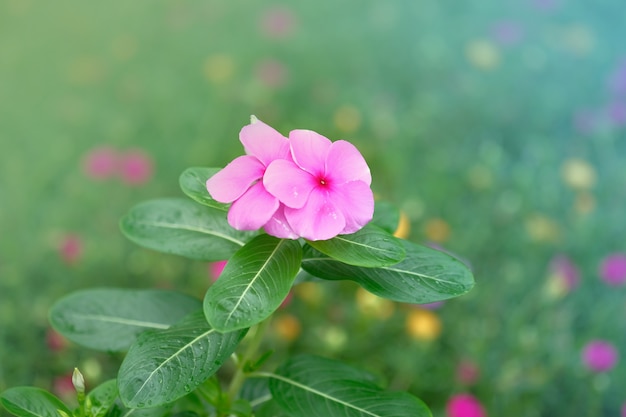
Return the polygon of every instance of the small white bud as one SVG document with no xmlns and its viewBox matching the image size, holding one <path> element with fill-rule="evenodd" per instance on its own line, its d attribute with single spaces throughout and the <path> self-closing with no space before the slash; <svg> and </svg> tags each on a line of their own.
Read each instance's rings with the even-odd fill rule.
<svg viewBox="0 0 626 417">
<path fill-rule="evenodd" d="M 72 383 L 77 393 L 82 394 L 84 394 L 85 390 L 85 383 L 84 378 L 82 374 L 78 369 L 79 368 L 74 368 L 74 370 L 72 376 Z"/>
</svg>

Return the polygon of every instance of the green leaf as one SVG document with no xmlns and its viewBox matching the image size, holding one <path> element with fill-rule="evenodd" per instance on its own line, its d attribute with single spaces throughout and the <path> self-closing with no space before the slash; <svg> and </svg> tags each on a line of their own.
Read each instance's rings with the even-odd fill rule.
<svg viewBox="0 0 626 417">
<path fill-rule="evenodd" d="M 108 412 L 105 417 L 161 417 L 170 416 L 174 404 L 170 404 L 158 407 L 148 408 L 132 408 L 130 409 L 124 406 L 118 399 Z"/>
<path fill-rule="evenodd" d="M 207 291 L 204 301 L 204 310 L 208 321 L 215 328 L 223 332 L 249 327 L 269 317 L 280 305 L 287 295 L 299 270 L 302 254 L 302 250 L 298 241 L 277 238 L 267 235 L 262 235 L 253 239 L 230 258 L 219 278 Z"/>
<path fill-rule="evenodd" d="M 400 218 L 400 210 L 395 206 L 387 202 L 383 201 L 375 201 L 375 208 L 373 218 L 371 222 L 386 231 L 393 234 L 399 226 Z"/>
<path fill-rule="evenodd" d="M 396 239 L 393 235 L 374 225 L 369 224 L 355 233 L 347 235 L 340 235 L 328 240 L 320 241 L 307 241 L 308 244 L 323 253 L 337 260 L 350 265 L 366 267 L 381 267 L 395 264 L 402 260 L 405 256 L 405 250 L 399 239 Z"/>
<path fill-rule="evenodd" d="M 199 308 L 201 304 L 199 300 L 177 292 L 162 290 L 93 289 L 75 292 L 61 299 L 54 304 L 50 312 L 50 321 L 54 329 L 75 343 L 94 349 L 104 351 L 122 351 L 128 349 L 139 333 L 149 329 L 165 329 Z"/>
<path fill-rule="evenodd" d="M 424 417 L 431 416 L 430 411 L 418 398 L 403 392 L 386 392 L 370 381 L 359 378 L 365 372 L 349 366 L 341 362 L 309 355 L 302 355 L 293 358 L 276 370 L 275 374 L 270 374 L 270 390 L 274 400 L 292 417 Z"/>
<path fill-rule="evenodd" d="M 347 265 L 323 254 L 310 247 L 305 246 L 304 255 L 302 266 L 306 271 L 320 278 L 331 280 L 350 280 L 354 281 L 370 292 L 381 297 L 400 302 L 413 303 L 428 303 L 443 300 L 464 294 L 474 286 L 474 280 L 472 274 L 465 264 L 448 254 L 400 239 L 406 252 L 406 256 L 404 260 L 394 265 L 377 268 L 366 268 Z"/>
<path fill-rule="evenodd" d="M 88 416 L 95 417 L 102 417 L 106 415 L 109 410 L 113 405 L 118 397 L 117 384 L 116 380 L 108 380 L 95 388 L 87 395 L 85 405 L 86 403 L 86 411 Z"/>
<path fill-rule="evenodd" d="M 208 261 L 215 261 L 227 259 L 237 250 L 258 233 L 239 231 L 231 227 L 226 220 L 226 214 L 221 210 L 200 205 L 192 201 L 184 199 L 160 199 L 146 202 L 133 207 L 128 214 L 121 219 L 120 226 L 122 231 L 130 240 L 144 247 L 162 252 L 184 256 L 192 259 Z"/>
<path fill-rule="evenodd" d="M 44 390 L 32 387 L 15 387 L 7 390 L 0 394 L 0 401 L 7 411 L 19 417 L 60 417 L 58 410 L 60 410 L 68 415 L 72 414 L 65 404 L 55 396 Z"/>
<path fill-rule="evenodd" d="M 221 333 L 210 327 L 200 309 L 168 329 L 143 332 L 131 347 L 119 370 L 118 379 L 119 394 L 124 404 L 131 408 L 153 407 L 169 403 L 188 394 L 216 372 L 232 353 L 248 329 L 227 333 Z"/>
<path fill-rule="evenodd" d="M 185 170 L 181 175 L 179 179 L 179 183 L 182 190 L 185 194 L 194 200 L 204 205 L 225 211 L 229 208 L 229 204 L 220 203 L 212 198 L 208 192 L 206 186 L 206 181 L 222 168 L 192 167 Z"/>
</svg>

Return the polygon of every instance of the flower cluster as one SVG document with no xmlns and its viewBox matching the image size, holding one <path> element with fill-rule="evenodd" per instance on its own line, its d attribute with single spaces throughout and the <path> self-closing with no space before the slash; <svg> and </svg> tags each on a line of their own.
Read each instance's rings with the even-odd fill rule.
<svg viewBox="0 0 626 417">
<path fill-rule="evenodd" d="M 215 200 L 224 203 L 232 203 L 228 213 L 228 223 L 237 230 L 256 230 L 262 227 L 268 234 L 282 238 L 296 239 L 300 237 L 310 240 L 326 240 L 341 234 L 350 234 L 359 230 L 373 218 L 374 205 L 370 170 L 363 157 L 354 145 L 342 140 L 334 142 L 315 132 L 308 130 L 292 130 L 287 138 L 266 124 L 252 117 L 252 122 L 241 130 L 240 138 L 246 154 L 235 159 L 207 181 L 207 190 Z"/>
</svg>

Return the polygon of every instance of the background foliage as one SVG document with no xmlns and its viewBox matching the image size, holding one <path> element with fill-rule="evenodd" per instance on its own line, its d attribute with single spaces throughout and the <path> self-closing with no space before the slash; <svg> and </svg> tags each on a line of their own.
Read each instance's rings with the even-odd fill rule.
<svg viewBox="0 0 626 417">
<path fill-rule="evenodd" d="M 600 279 L 599 267 L 607 255 L 626 251 L 624 239 L 626 87 L 623 7 L 619 1 L 536 0 L 465 3 L 424 0 L 269 3 L 212 1 L 105 2 L 0 0 L 0 332 L 0 391 L 19 384 L 52 387 L 62 396 L 73 366 L 79 366 L 91 384 L 112 378 L 120 357 L 75 348 L 49 331 L 47 312 L 53 302 L 74 289 L 112 286 L 135 288 L 176 287 L 200 298 L 212 280 L 208 265 L 141 249 L 122 236 L 117 223 L 132 205 L 153 197 L 182 197 L 177 178 L 188 166 L 221 166 L 242 152 L 236 135 L 252 114 L 284 133 L 294 128 L 311 128 L 333 139 L 348 139 L 358 146 L 372 167 L 375 193 L 400 205 L 408 217 L 412 241 L 435 244 L 460 255 L 472 265 L 478 285 L 469 295 L 429 309 L 391 303 L 369 296 L 350 283 L 299 286 L 273 326 L 275 349 L 314 353 L 361 362 L 390 379 L 392 388 L 412 390 L 439 414 L 453 393 L 472 392 L 493 415 L 612 415 L 625 402 L 626 370 L 624 360 L 608 373 L 593 374 L 581 364 L 581 349 L 591 339 L 609 340 L 626 358 L 626 308 L 624 286 L 611 287 Z M 579 280 L 567 281 L 558 260 L 571 262 Z M 479 371 L 476 378 L 458 377 L 459 368 Z M 109 173 L 106 162 L 117 161 Z"/>
</svg>

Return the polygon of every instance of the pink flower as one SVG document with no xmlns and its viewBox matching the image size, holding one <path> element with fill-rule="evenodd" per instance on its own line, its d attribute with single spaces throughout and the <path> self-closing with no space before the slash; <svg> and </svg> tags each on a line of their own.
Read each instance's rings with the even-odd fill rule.
<svg viewBox="0 0 626 417">
<path fill-rule="evenodd" d="M 81 237 L 75 234 L 68 234 L 62 238 L 59 248 L 59 254 L 61 258 L 66 264 L 71 265 L 75 264 L 80 258 L 82 254 L 83 250 L 83 243 Z"/>
<path fill-rule="evenodd" d="M 457 394 L 450 398 L 446 406 L 446 413 L 448 417 L 484 417 L 487 415 L 483 407 L 476 398 L 469 394 Z"/>
<path fill-rule="evenodd" d="M 609 342 L 602 340 L 594 340 L 585 345 L 582 352 L 582 359 L 584 366 L 591 371 L 596 373 L 609 371 L 617 364 L 619 355 L 615 347 Z"/>
<path fill-rule="evenodd" d="M 263 183 L 268 192 L 276 197 L 284 206 L 284 216 L 293 231 L 299 236 L 309 240 L 326 240 L 341 234 L 355 233 L 373 218 L 374 203 L 373 194 L 370 187 L 371 181 L 370 170 L 364 159 L 354 145 L 342 140 L 334 142 L 315 132 L 307 130 L 293 130 L 288 137 L 293 160 L 285 159 L 277 159 L 268 166 L 263 177 Z"/>
<path fill-rule="evenodd" d="M 275 88 L 282 86 L 286 83 L 288 76 L 288 72 L 284 65 L 280 61 L 269 59 L 262 61 L 257 65 L 256 72 L 257 77 L 261 83 L 268 87 Z"/>
<path fill-rule="evenodd" d="M 614 286 L 620 285 L 626 283 L 626 254 L 620 253 L 615 253 L 604 258 L 600 266 L 600 277 L 608 284 Z"/>
<path fill-rule="evenodd" d="M 294 15 L 289 9 L 282 7 L 276 7 L 266 11 L 262 17 L 260 22 L 261 30 L 268 37 L 277 39 L 280 38 L 286 38 L 292 34 L 296 25 L 296 20 Z"/>
<path fill-rule="evenodd" d="M 621 417 L 626 417 L 626 402 L 622 405 L 621 410 Z"/>
<path fill-rule="evenodd" d="M 88 152 L 83 158 L 82 164 L 84 172 L 88 177 L 99 180 L 107 179 L 115 175 L 117 168 L 117 161 L 118 157 L 117 153 L 113 148 L 107 147 L 98 147 Z"/>
<path fill-rule="evenodd" d="M 580 277 L 580 273 L 576 265 L 572 262 L 570 258 L 564 255 L 557 255 L 551 260 L 549 268 L 555 279 L 559 280 L 559 283 L 563 289 L 570 291 L 579 285 Z"/>
<path fill-rule="evenodd" d="M 218 279 L 221 274 L 227 263 L 227 260 L 225 260 L 221 261 L 211 262 L 208 267 L 211 280 L 214 282 Z"/>
<path fill-rule="evenodd" d="M 244 127 L 240 133 L 240 140 L 244 147 L 246 155 L 238 157 L 208 180 L 206 184 L 208 191 L 215 200 L 224 203 L 232 203 L 227 216 L 229 224 L 234 228 L 240 230 L 256 230 L 264 226 L 267 233 L 274 236 L 284 238 L 296 238 L 284 216 L 278 198 L 268 192 L 262 180 L 269 164 L 278 159 L 290 159 L 288 139 L 266 124 L 253 118 L 252 123 Z"/>
<path fill-rule="evenodd" d="M 474 362 L 467 360 L 462 360 L 458 365 L 456 371 L 456 379 L 461 383 L 465 385 L 471 385 L 475 383 L 479 377 L 480 371 L 478 367 Z"/>
<path fill-rule="evenodd" d="M 153 171 L 153 163 L 151 157 L 144 151 L 138 149 L 132 150 L 120 156 L 119 167 L 119 172 L 124 182 L 131 185 L 140 185 L 148 181 L 152 177 Z"/>
</svg>

